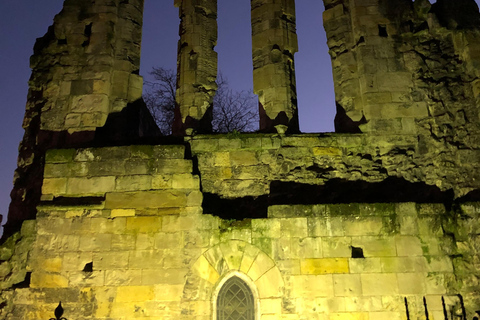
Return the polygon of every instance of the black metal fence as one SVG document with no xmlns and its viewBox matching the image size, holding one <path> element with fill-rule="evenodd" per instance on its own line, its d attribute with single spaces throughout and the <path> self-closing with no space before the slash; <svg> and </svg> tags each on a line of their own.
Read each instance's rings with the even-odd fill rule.
<svg viewBox="0 0 480 320">
<path fill-rule="evenodd" d="M 461 294 L 457 294 L 458 302 L 454 305 L 448 307 L 445 302 L 445 299 L 442 295 L 441 299 L 443 311 L 444 320 L 467 320 L 467 316 L 463 298 Z M 426 297 L 423 297 L 423 309 L 424 307 L 425 320 L 430 320 L 430 315 L 429 311 Z M 410 314 L 408 298 L 405 297 L 404 300 L 407 320 L 417 320 L 411 318 Z M 475 312 L 475 314 L 472 320 L 480 320 L 480 310 Z"/>
</svg>

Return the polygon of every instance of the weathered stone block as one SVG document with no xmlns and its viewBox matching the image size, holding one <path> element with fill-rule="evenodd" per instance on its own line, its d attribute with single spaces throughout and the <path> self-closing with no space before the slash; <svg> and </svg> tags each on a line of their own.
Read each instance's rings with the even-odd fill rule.
<svg viewBox="0 0 480 320">
<path fill-rule="evenodd" d="M 105 206 L 108 209 L 118 209 L 133 208 L 137 209 L 144 208 L 157 208 L 180 207 L 185 207 L 187 203 L 187 197 L 184 192 L 176 191 L 146 191 L 142 192 L 135 192 L 113 193 L 107 193 L 106 197 Z"/>
<path fill-rule="evenodd" d="M 127 217 L 126 224 L 126 231 L 136 233 L 154 233 L 160 231 L 162 227 L 162 217 Z"/>
<path fill-rule="evenodd" d="M 425 295 L 426 292 L 425 287 L 425 273 L 400 273 L 397 274 L 399 290 L 399 293 L 403 295 Z"/>
<path fill-rule="evenodd" d="M 46 154 L 45 162 L 48 163 L 64 163 L 71 162 L 76 152 L 75 149 L 50 149 Z"/>
<path fill-rule="evenodd" d="M 361 287 L 361 282 L 360 275 L 346 274 L 334 274 L 333 277 L 334 288 L 335 296 L 360 296 L 362 292 Z"/>
<path fill-rule="evenodd" d="M 363 237 L 352 237 L 352 246 L 362 248 L 364 253 L 365 257 L 374 257 L 397 256 L 395 239 L 387 237 L 377 237 L 365 236 Z"/>
<path fill-rule="evenodd" d="M 33 272 L 31 276 L 31 280 L 30 285 L 33 288 L 63 288 L 68 287 L 68 279 L 64 276 L 60 274 L 56 273 Z"/>
<path fill-rule="evenodd" d="M 115 176 L 110 176 L 108 177 L 103 177 L 81 178 L 69 178 L 67 184 L 67 189 L 66 193 L 70 195 L 92 195 L 103 194 L 107 192 L 113 191 L 115 188 Z"/>
<path fill-rule="evenodd" d="M 372 295 L 395 295 L 399 293 L 398 282 L 396 274 L 389 274 L 385 273 L 383 274 L 361 274 L 362 289 L 363 295 L 369 296 Z"/>
<path fill-rule="evenodd" d="M 381 235 L 383 230 L 383 219 L 380 217 L 369 217 L 367 218 L 363 218 L 347 219 L 343 222 L 345 230 L 345 234 L 348 236 L 360 236 L 377 235 Z"/>
<path fill-rule="evenodd" d="M 155 296 L 154 293 L 154 286 L 122 286 L 117 288 L 117 292 L 115 300 L 117 302 L 129 302 L 153 300 Z"/>
<path fill-rule="evenodd" d="M 408 257 L 417 256 L 421 256 L 424 254 L 420 240 L 418 237 L 408 236 L 397 236 L 396 239 L 397 255 L 400 256 L 410 256 Z"/>
<path fill-rule="evenodd" d="M 325 258 L 334 257 L 351 257 L 351 248 L 352 242 L 351 238 L 337 237 L 331 237 L 329 238 L 324 238 L 322 243 L 323 247 L 323 254 Z"/>
<path fill-rule="evenodd" d="M 62 195 L 66 193 L 67 193 L 67 178 L 47 178 L 43 180 L 42 190 L 42 194 L 47 195 L 49 194 L 54 195 Z"/>
<path fill-rule="evenodd" d="M 311 298 L 316 297 L 330 297 L 334 296 L 333 281 L 333 275 L 302 275 L 300 276 L 291 276 L 292 290 L 292 296 L 294 297 L 303 298 L 307 297 Z"/>
<path fill-rule="evenodd" d="M 370 319 L 368 313 L 331 313 L 330 315 L 330 319 L 333 320 L 365 320 Z"/>
<path fill-rule="evenodd" d="M 94 235 L 84 235 L 80 236 L 80 240 L 79 251 L 86 251 L 90 252 L 95 251 L 109 251 L 111 248 L 111 244 L 112 234 L 98 234 Z"/>
<path fill-rule="evenodd" d="M 263 253 L 259 253 L 261 254 L 258 254 L 253 263 L 251 267 L 248 271 L 247 275 L 254 281 L 258 280 L 259 278 L 269 270 L 275 266 L 275 264 L 273 260 L 265 254 Z"/>
<path fill-rule="evenodd" d="M 115 189 L 117 191 L 133 191 L 150 190 L 152 183 L 152 177 L 147 175 L 130 175 L 128 176 L 121 176 L 116 178 L 116 182 Z"/>
<path fill-rule="evenodd" d="M 300 260 L 301 268 L 301 274 L 309 274 L 313 275 L 324 274 L 349 273 L 349 263 L 347 258 L 325 258 L 321 259 L 308 259 Z"/>
<path fill-rule="evenodd" d="M 120 217 L 135 216 L 135 209 L 112 209 L 111 212 L 110 216 L 113 218 Z"/>
<path fill-rule="evenodd" d="M 254 282 L 259 290 L 259 299 L 272 298 L 279 298 L 283 297 L 283 280 L 281 274 L 277 268 L 272 268 L 269 270 L 258 279 Z"/>
</svg>

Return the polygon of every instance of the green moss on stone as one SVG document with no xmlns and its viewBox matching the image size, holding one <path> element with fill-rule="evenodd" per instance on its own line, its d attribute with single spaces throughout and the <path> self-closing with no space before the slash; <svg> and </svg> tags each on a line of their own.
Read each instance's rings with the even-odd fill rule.
<svg viewBox="0 0 480 320">
<path fill-rule="evenodd" d="M 61 163 L 72 162 L 76 151 L 75 149 L 52 149 L 47 151 L 45 161 L 47 163 Z"/>
</svg>

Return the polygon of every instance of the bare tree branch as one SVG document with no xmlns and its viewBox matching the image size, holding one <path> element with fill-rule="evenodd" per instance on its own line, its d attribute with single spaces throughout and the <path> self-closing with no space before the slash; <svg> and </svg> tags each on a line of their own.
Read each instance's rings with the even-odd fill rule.
<svg viewBox="0 0 480 320">
<path fill-rule="evenodd" d="M 252 92 L 242 91 L 238 92 L 229 88 L 227 79 L 220 73 L 217 78 L 217 82 L 218 88 L 213 103 L 213 119 L 212 123 L 213 131 L 221 133 L 235 132 L 251 132 L 258 129 L 258 119 L 257 98 Z M 149 109 L 163 134 L 167 135 L 171 134 L 171 127 L 173 122 L 175 105 L 176 79 L 176 73 L 172 70 L 159 67 L 154 67 L 150 74 L 154 76 L 155 82 L 145 82 L 145 88 L 144 99 Z"/>
</svg>

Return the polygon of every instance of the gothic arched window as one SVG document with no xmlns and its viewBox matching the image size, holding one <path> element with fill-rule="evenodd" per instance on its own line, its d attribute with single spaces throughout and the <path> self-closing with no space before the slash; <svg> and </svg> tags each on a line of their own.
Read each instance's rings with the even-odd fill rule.
<svg viewBox="0 0 480 320">
<path fill-rule="evenodd" d="M 217 300 L 217 320 L 255 320 L 255 310 L 254 297 L 251 290 L 245 282 L 238 277 L 234 276 L 226 281 L 219 292 Z"/>
</svg>

